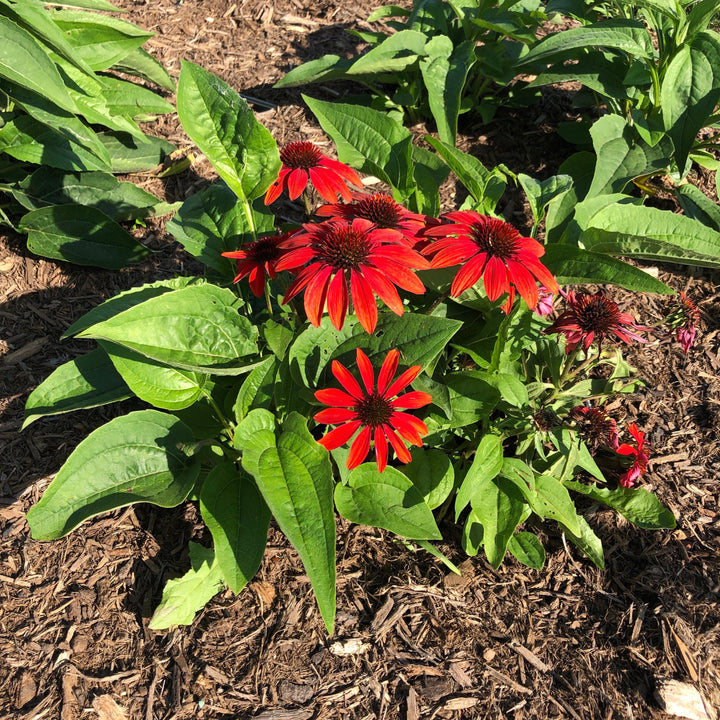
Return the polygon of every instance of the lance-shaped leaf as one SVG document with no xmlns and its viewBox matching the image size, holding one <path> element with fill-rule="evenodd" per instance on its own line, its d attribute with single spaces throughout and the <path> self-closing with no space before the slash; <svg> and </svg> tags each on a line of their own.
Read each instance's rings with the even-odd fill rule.
<svg viewBox="0 0 720 720">
<path fill-rule="evenodd" d="M 520 532 L 513 535 L 510 540 L 507 547 L 511 554 L 523 564 L 534 569 L 539 570 L 543 567 L 545 560 L 545 551 L 539 539 L 533 533 L 525 532 Z"/>
<path fill-rule="evenodd" d="M 312 585 L 322 617 L 329 632 L 333 632 L 335 613 L 335 523 L 332 494 L 333 486 L 331 465 L 328 452 L 317 443 L 308 430 L 306 420 L 295 411 L 287 417 L 280 432 L 271 433 L 267 423 L 274 421 L 270 412 L 254 409 L 241 423 L 235 435 L 234 443 L 243 453 L 243 467 L 254 475 L 257 485 L 280 528 L 298 553 Z"/>
<path fill-rule="evenodd" d="M 213 74 L 192 63 L 183 60 L 178 86 L 177 99 L 178 114 L 185 131 L 207 157 L 219 174 L 238 197 L 250 201 L 262 195 L 276 178 L 280 169 L 280 159 L 276 143 L 269 131 L 257 121 L 253 112 L 236 91 Z"/>
<path fill-rule="evenodd" d="M 236 308 L 237 299 L 230 290 L 207 284 L 187 287 L 151 298 L 81 332 L 77 336 L 105 340 L 123 346 L 139 354 L 173 367 L 205 373 L 231 374 L 246 371 L 237 359 L 256 352 L 258 331 L 247 319 L 239 315 Z"/>
<path fill-rule="evenodd" d="M 29 395 L 25 408 L 25 418 L 22 428 L 26 427 L 40 417 L 100 406 L 132 397 L 132 393 L 122 378 L 117 372 L 105 351 L 99 348 L 60 366 Z"/>
<path fill-rule="evenodd" d="M 250 476 L 239 470 L 234 463 L 224 463 L 213 468 L 203 483 L 200 496 L 200 505 L 202 516 L 213 537 L 215 556 L 225 582 L 233 592 L 238 593 L 253 578 L 260 566 L 265 549 L 270 518 L 270 512 L 262 496 Z"/>
<path fill-rule="evenodd" d="M 164 507 L 172 507 L 183 502 L 192 489 L 199 475 L 200 463 L 197 456 L 189 456 L 184 448 L 194 441 L 192 429 L 171 415 L 154 410 L 143 410 L 116 418 L 93 432 L 77 446 L 39 501 L 29 512 L 27 517 L 34 539 L 49 540 L 64 536 L 85 520 L 100 513 L 138 502 L 148 502 Z"/>
<path fill-rule="evenodd" d="M 425 56 L 425 46 L 427 38 L 422 32 L 406 29 L 389 36 L 378 45 L 362 55 L 347 69 L 347 76 L 354 76 L 380 74 L 384 75 L 390 73 L 401 72 L 410 66 L 416 63 L 419 58 Z"/>
<path fill-rule="evenodd" d="M 498 435 L 486 434 L 481 440 L 475 453 L 472 464 L 468 470 L 458 490 L 455 500 L 455 509 L 456 521 L 460 514 L 471 502 L 476 492 L 480 490 L 487 481 L 491 480 L 499 474 L 503 464 L 503 453 L 502 440 Z"/>
<path fill-rule="evenodd" d="M 191 625 L 196 613 L 216 594 L 224 588 L 221 568 L 213 550 L 204 547 L 196 543 L 190 542 L 189 549 L 191 568 L 182 578 L 168 580 L 164 589 L 161 602 L 150 621 L 149 628 L 153 630 L 162 630 L 177 625 Z"/>
<path fill-rule="evenodd" d="M 579 516 L 566 487 L 555 478 L 545 475 L 535 477 L 535 493 L 532 497 L 525 495 L 530 501 L 533 511 L 541 517 L 555 520 L 560 523 L 576 536 L 580 534 Z"/>
<path fill-rule="evenodd" d="M 604 556 L 602 543 L 599 537 L 595 533 L 587 522 L 584 517 L 577 515 L 577 531 L 570 530 L 567 526 L 563 526 L 566 536 L 600 569 L 604 569 Z"/>
</svg>

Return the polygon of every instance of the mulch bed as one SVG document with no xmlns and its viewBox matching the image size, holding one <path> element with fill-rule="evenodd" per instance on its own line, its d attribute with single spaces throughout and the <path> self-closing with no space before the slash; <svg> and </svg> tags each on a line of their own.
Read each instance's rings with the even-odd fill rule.
<svg viewBox="0 0 720 720">
<path fill-rule="evenodd" d="M 643 532 L 605 509 L 588 504 L 585 515 L 606 546 L 606 570 L 597 570 L 549 525 L 538 528 L 549 555 L 545 569 L 533 572 L 510 559 L 496 572 L 481 558 L 464 559 L 451 526 L 440 548 L 464 570 L 459 578 L 434 559 L 386 532 L 338 521 L 338 616 L 335 636 L 327 636 L 298 556 L 274 527 L 260 573 L 238 597 L 229 591 L 216 596 L 189 627 L 154 633 L 147 626 L 166 580 L 188 569 L 187 541 L 210 541 L 193 503 L 169 511 L 147 505 L 120 510 L 88 522 L 64 540 L 42 543 L 31 540 L 24 516 L 74 447 L 91 429 L 137 406 L 131 401 L 78 414 L 40 420 L 19 434 L 26 396 L 58 365 L 90 348 L 88 342 L 58 340 L 67 326 L 102 300 L 134 285 L 191 271 L 194 263 L 163 230 L 163 222 L 151 222 L 143 234 L 158 252 L 143 264 L 117 273 L 72 266 L 33 257 L 20 237 L 0 234 L 0 629 L 0 717 L 19 719 L 169 720 L 254 717 L 262 720 L 437 718 L 569 718 L 591 720 L 666 718 L 654 693 L 669 678 L 692 684 L 706 695 L 709 718 L 720 705 L 720 360 L 720 296 L 717 272 L 678 266 L 654 268 L 660 279 L 697 300 L 703 315 L 698 343 L 686 356 L 670 338 L 632 349 L 630 357 L 647 387 L 614 403 L 613 410 L 624 426 L 635 420 L 649 436 L 653 456 L 645 483 L 679 518 L 676 531 Z M 257 106 L 259 116 L 281 145 L 298 138 L 327 142 L 295 90 L 275 91 L 270 86 L 297 63 L 327 53 L 350 54 L 359 42 L 342 30 L 361 27 L 376 1 L 232 0 L 123 2 L 130 20 L 158 33 L 147 45 L 176 77 L 181 57 L 202 65 L 248 96 L 271 106 Z M 571 111 L 569 94 L 548 92 L 538 105 L 522 111 L 502 111 L 490 125 L 462 125 L 459 145 L 491 167 L 497 163 L 543 178 L 552 174 L 571 150 L 553 130 Z M 162 181 L 151 177 L 132 178 L 170 202 L 186 198 L 214 177 L 208 162 L 200 157 L 189 171 Z M 666 308 L 664 299 L 612 291 L 643 324 L 658 321 Z M 164 118 L 149 130 L 191 150 L 175 118 Z M 527 230 L 527 209 L 517 193 L 509 193 L 504 215 Z M 313 95 L 331 99 L 345 87 L 313 88 Z M 442 188 L 447 208 L 453 206 L 455 187 Z"/>
</svg>

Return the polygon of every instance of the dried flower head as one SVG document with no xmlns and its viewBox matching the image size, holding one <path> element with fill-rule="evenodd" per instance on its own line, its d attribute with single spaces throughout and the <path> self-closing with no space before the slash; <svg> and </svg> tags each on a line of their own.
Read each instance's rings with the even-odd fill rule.
<svg viewBox="0 0 720 720">
<path fill-rule="evenodd" d="M 570 413 L 570 418 L 575 421 L 578 432 L 588 447 L 592 450 L 596 450 L 604 445 L 617 451 L 619 444 L 618 434 L 615 420 L 609 416 L 601 409 L 581 405 L 573 408 Z"/>
<path fill-rule="evenodd" d="M 680 344 L 684 352 L 687 353 L 694 343 L 700 318 L 700 313 L 695 303 L 682 292 L 676 296 L 673 308 L 665 321 L 666 325 L 675 331 L 677 340 Z"/>
</svg>

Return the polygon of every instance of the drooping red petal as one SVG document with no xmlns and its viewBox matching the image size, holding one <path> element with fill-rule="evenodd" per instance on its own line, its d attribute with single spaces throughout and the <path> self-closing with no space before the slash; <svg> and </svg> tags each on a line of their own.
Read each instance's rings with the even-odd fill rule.
<svg viewBox="0 0 720 720">
<path fill-rule="evenodd" d="M 403 289 L 416 294 L 421 294 L 425 292 L 425 287 L 418 277 L 410 270 L 405 266 L 384 257 L 374 255 L 369 259 L 375 267 L 386 275 L 388 279 Z"/>
<path fill-rule="evenodd" d="M 387 464 L 388 454 L 388 445 L 386 436 L 381 427 L 377 427 L 374 431 L 374 441 L 376 457 L 376 460 L 379 472 L 383 472 Z"/>
<path fill-rule="evenodd" d="M 320 161 L 319 164 L 328 168 L 358 188 L 362 188 L 362 181 L 356 171 L 345 164 L 339 161 L 324 156 Z"/>
<path fill-rule="evenodd" d="M 391 416 L 389 422 L 405 440 L 419 446 L 422 444 L 421 436 L 427 434 L 428 429 L 424 422 L 409 413 L 395 412 Z"/>
<path fill-rule="evenodd" d="M 410 452 L 395 432 L 387 423 L 382 426 L 386 436 L 393 448 L 397 457 L 401 462 L 406 464 L 411 462 L 412 458 Z"/>
<path fill-rule="evenodd" d="M 391 398 L 395 396 L 416 379 L 422 370 L 421 366 L 417 365 L 409 368 L 402 373 L 389 387 L 384 395 L 387 398 Z"/>
<path fill-rule="evenodd" d="M 303 290 L 321 268 L 323 267 L 321 263 L 314 263 L 304 268 L 303 268 L 291 284 L 284 296 L 283 300 L 283 304 L 287 303 Z"/>
<path fill-rule="evenodd" d="M 507 278 L 507 270 L 505 264 L 497 257 L 491 256 L 488 260 L 484 273 L 484 284 L 487 296 L 490 301 L 495 301 L 505 292 L 509 290 Z"/>
<path fill-rule="evenodd" d="M 347 469 L 353 469 L 362 463 L 368 455 L 370 447 L 371 430 L 369 426 L 365 426 L 361 431 L 353 442 L 348 457 L 346 465 Z"/>
<path fill-rule="evenodd" d="M 264 205 L 270 205 L 281 195 L 286 186 L 286 181 L 287 175 L 291 172 L 286 168 L 282 168 L 279 173 L 278 178 L 270 187 L 267 191 L 264 200 Z"/>
<path fill-rule="evenodd" d="M 360 272 L 351 268 L 351 292 L 355 313 L 362 327 L 369 333 L 374 332 L 376 326 L 378 314 L 376 300 L 369 285 Z"/>
<path fill-rule="evenodd" d="M 371 362 L 365 353 L 360 348 L 356 348 L 356 358 L 358 367 L 368 395 L 374 393 L 374 373 Z"/>
<path fill-rule="evenodd" d="M 507 267 L 513 284 L 517 289 L 520 295 L 531 309 L 536 307 L 539 296 L 539 292 L 536 280 L 526 268 L 521 264 L 509 259 L 507 262 Z"/>
<path fill-rule="evenodd" d="M 256 297 L 262 296 L 265 288 L 265 273 L 263 268 L 255 265 L 249 273 L 249 283 L 251 290 Z"/>
<path fill-rule="evenodd" d="M 346 408 L 355 407 L 359 398 L 354 397 L 340 389 L 331 388 L 316 390 L 314 395 L 317 400 L 322 403 L 328 405 Z"/>
<path fill-rule="evenodd" d="M 380 298 L 395 314 L 400 315 L 404 314 L 404 306 L 394 286 L 381 272 L 370 266 L 365 265 L 361 271 L 372 289 Z"/>
<path fill-rule="evenodd" d="M 378 386 L 377 390 L 379 395 L 387 398 L 386 391 L 390 383 L 396 372 L 399 360 L 399 352 L 393 348 L 388 353 L 384 361 L 378 376 Z"/>
<path fill-rule="evenodd" d="M 350 373 L 348 369 L 337 360 L 333 360 L 331 366 L 332 373 L 341 384 L 345 390 L 358 400 L 362 400 L 365 395 L 355 377 Z"/>
<path fill-rule="evenodd" d="M 300 196 L 307 186 L 308 178 L 308 174 L 307 170 L 300 168 L 296 168 L 289 173 L 287 182 L 289 198 L 293 200 Z"/>
<path fill-rule="evenodd" d="M 479 280 L 483 273 L 487 256 L 485 253 L 480 253 L 468 261 L 459 269 L 454 278 L 451 287 L 451 295 L 456 298 L 466 290 L 471 287 Z"/>
<path fill-rule="evenodd" d="M 304 298 L 304 307 L 309 321 L 316 327 L 320 325 L 323 312 L 325 306 L 327 290 L 333 270 L 332 267 L 327 266 L 320 269 L 309 281 L 305 289 Z"/>
<path fill-rule="evenodd" d="M 318 442 L 328 450 L 333 450 L 345 444 L 354 434 L 361 424 L 359 419 L 340 426 L 334 429 L 322 437 Z"/>
<path fill-rule="evenodd" d="M 348 307 L 348 300 L 347 283 L 345 275 L 345 271 L 341 269 L 335 275 L 328 286 L 327 295 L 327 307 L 329 316 L 334 327 L 339 330 L 343 327 Z"/>
</svg>

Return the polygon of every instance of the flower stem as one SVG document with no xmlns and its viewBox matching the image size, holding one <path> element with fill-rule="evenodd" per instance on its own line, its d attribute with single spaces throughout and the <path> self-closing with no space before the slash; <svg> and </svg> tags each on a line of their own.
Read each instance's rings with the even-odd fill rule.
<svg viewBox="0 0 720 720">
<path fill-rule="evenodd" d="M 428 316 L 432 314 L 436 308 L 446 300 L 450 295 L 450 291 L 445 291 L 447 292 L 442 293 L 438 298 L 430 307 L 425 313 Z"/>
<path fill-rule="evenodd" d="M 264 289 L 264 294 L 269 315 L 272 320 L 273 317 L 273 311 L 268 283 L 266 282 Z"/>
<path fill-rule="evenodd" d="M 309 190 L 308 192 L 307 187 L 303 193 L 303 198 L 306 216 L 306 220 L 309 222 L 311 221 L 312 213 L 312 207 L 309 195 Z"/>
</svg>

